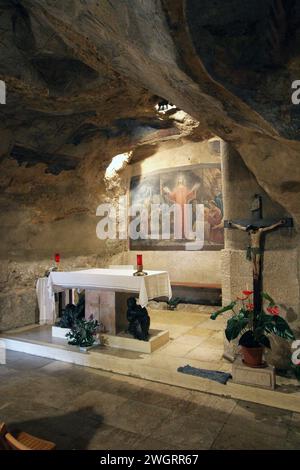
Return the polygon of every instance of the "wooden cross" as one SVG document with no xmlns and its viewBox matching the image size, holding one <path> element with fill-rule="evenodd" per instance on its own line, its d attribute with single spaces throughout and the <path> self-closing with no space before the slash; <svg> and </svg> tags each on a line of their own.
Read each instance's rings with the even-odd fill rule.
<svg viewBox="0 0 300 470">
<path fill-rule="evenodd" d="M 247 259 L 252 260 L 253 270 L 253 288 L 254 310 L 254 315 L 259 313 L 261 311 L 262 303 L 261 288 L 262 290 L 262 273 L 261 260 L 264 249 L 264 237 L 265 233 L 279 227 L 293 227 L 293 219 L 291 218 L 274 219 L 264 219 L 262 212 L 262 199 L 259 194 L 255 194 L 253 200 L 251 208 L 252 215 L 251 219 L 229 220 L 224 221 L 224 228 L 235 228 L 247 232 L 249 237 L 249 245 L 247 251 Z"/>
</svg>

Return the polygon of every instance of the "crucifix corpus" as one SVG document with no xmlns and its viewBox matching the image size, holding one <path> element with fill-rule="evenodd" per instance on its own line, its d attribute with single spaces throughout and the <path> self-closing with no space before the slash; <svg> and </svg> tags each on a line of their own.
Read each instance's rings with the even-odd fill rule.
<svg viewBox="0 0 300 470">
<path fill-rule="evenodd" d="M 279 227 L 293 227 L 293 218 L 283 218 L 279 221 L 274 219 L 264 219 L 262 215 L 262 199 L 259 194 L 255 194 L 253 200 L 251 208 L 252 216 L 250 219 L 236 220 L 227 220 L 223 223 L 225 228 L 231 228 L 241 230 L 248 233 L 249 243 L 247 250 L 247 258 L 252 262 L 253 272 L 253 288 L 254 310 L 254 314 L 258 314 L 261 310 L 262 298 L 261 294 L 262 282 L 262 267 L 261 262 L 264 249 L 264 237 L 265 233 L 270 231 Z"/>
</svg>

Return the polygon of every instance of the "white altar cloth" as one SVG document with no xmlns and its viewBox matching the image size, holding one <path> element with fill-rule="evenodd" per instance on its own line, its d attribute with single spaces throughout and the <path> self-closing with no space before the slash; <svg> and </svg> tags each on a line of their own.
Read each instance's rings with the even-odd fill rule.
<svg viewBox="0 0 300 470">
<path fill-rule="evenodd" d="M 37 280 L 36 289 L 38 303 L 39 309 L 39 323 L 42 325 L 46 324 L 53 325 L 55 322 L 56 316 L 54 295 L 49 297 L 48 282 L 48 277 L 44 277 Z"/>
<path fill-rule="evenodd" d="M 50 273 L 48 280 L 48 292 L 51 300 L 54 296 L 57 289 L 61 290 L 61 288 L 69 289 L 74 288 L 78 289 L 99 290 L 111 290 L 117 292 L 128 292 L 139 293 L 139 304 L 143 307 L 147 305 L 148 301 L 154 298 L 163 297 L 171 298 L 172 293 L 168 271 L 147 271 L 148 276 L 133 276 L 134 270 L 118 269 L 87 269 L 87 270 L 64 272 L 55 271 Z"/>
</svg>

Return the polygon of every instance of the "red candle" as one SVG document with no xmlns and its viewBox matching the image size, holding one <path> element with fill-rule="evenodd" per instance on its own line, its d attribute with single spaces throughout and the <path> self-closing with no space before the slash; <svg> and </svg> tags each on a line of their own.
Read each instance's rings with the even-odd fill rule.
<svg viewBox="0 0 300 470">
<path fill-rule="evenodd" d="M 137 266 L 141 266 L 143 265 L 142 256 L 143 255 L 139 254 L 137 256 Z"/>
<path fill-rule="evenodd" d="M 58 263 L 60 262 L 60 255 L 61 254 L 57 253 L 55 255 L 55 262 Z"/>
</svg>

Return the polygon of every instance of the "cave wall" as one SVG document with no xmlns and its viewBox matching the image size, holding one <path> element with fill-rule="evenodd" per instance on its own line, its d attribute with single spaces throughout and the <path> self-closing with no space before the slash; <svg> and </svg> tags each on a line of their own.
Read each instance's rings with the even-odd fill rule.
<svg viewBox="0 0 300 470">
<path fill-rule="evenodd" d="M 208 133 L 222 137 L 240 153 L 232 156 L 232 174 L 242 158 L 249 172 L 274 202 L 294 217 L 296 230 L 300 222 L 299 109 L 291 101 L 291 82 L 299 78 L 300 10 L 298 1 L 268 0 L 263 5 L 256 0 L 246 3 L 235 0 L 194 0 L 104 1 L 1 0 L 1 9 L 0 78 L 7 84 L 7 104 L 1 107 L 0 173 L 1 241 L 1 295 L 7 295 L 1 304 L 0 316 L 6 315 L 5 326 L 28 322 L 32 312 L 35 278 L 48 266 L 54 250 L 61 250 L 64 259 L 76 264 L 76 256 L 90 256 L 93 263 L 107 259 L 111 253 L 123 253 L 123 244 L 100 242 L 95 236 L 95 209 L 102 199 L 115 197 L 112 191 L 105 195 L 103 177 L 105 167 L 113 155 L 130 149 L 132 142 L 149 123 L 146 118 L 153 118 L 153 95 L 168 99 L 200 121 L 199 134 Z M 299 244 L 296 235 L 288 249 L 278 255 L 266 252 L 266 283 L 271 282 L 270 289 L 276 293 L 276 284 L 281 288 L 283 279 L 289 279 L 293 286 L 279 296 L 286 296 L 293 309 L 299 309 L 297 286 L 300 268 L 298 252 L 292 243 Z M 238 267 L 243 266 L 242 278 L 248 278 L 249 266 L 245 264 L 238 234 L 229 234 L 227 249 L 236 251 L 228 254 L 228 262 L 224 264 L 223 274 L 238 280 Z M 232 176 L 232 216 L 244 211 L 250 194 L 245 195 L 245 204 L 241 208 L 239 191 L 245 191 L 246 181 Z M 32 306 L 25 306 L 24 318 L 14 322 L 17 289 L 31 290 Z M 228 288 L 225 298 L 231 298 L 234 291 L 232 282 Z M 275 259 L 267 269 L 267 260 L 270 255 Z M 275 244 L 278 234 L 267 237 Z M 279 259 L 286 264 L 285 270 L 279 266 Z M 85 264 L 80 257 L 78 265 Z"/>
<path fill-rule="evenodd" d="M 141 161 L 134 163 L 134 153 L 132 163 L 127 168 L 124 174 L 124 183 L 129 189 L 130 177 L 138 175 L 144 175 L 166 169 L 192 165 L 203 163 L 221 163 L 220 150 L 220 139 L 214 140 L 219 145 L 213 145 L 213 142 L 206 140 L 202 142 L 193 142 L 183 139 L 166 142 L 157 145 L 153 153 Z M 169 271 L 171 280 L 185 282 L 214 283 L 221 283 L 221 251 L 215 251 L 148 251 L 138 251 L 143 254 L 144 266 L 149 269 L 163 269 Z M 128 250 L 128 264 L 135 264 L 137 251 Z"/>
<path fill-rule="evenodd" d="M 101 159 L 105 155 L 108 160 L 119 150 L 118 142 L 113 140 L 108 144 L 103 140 L 97 142 L 96 150 L 92 151 L 90 147 L 81 165 L 74 170 L 62 171 L 57 175 L 47 172 L 45 163 L 31 165 L 17 163 L 14 158 L 7 158 L 0 163 L 0 204 L 2 209 L 0 213 L 0 331 L 38 322 L 38 314 L 35 287 L 37 278 L 42 276 L 53 264 L 54 253 L 59 252 L 61 256 L 60 269 L 65 270 L 88 267 L 104 267 L 111 263 L 120 264 L 124 263 L 123 244 L 117 240 L 108 242 L 98 239 L 96 235 L 96 227 L 99 219 L 96 215 L 97 206 L 108 198 L 104 181 L 104 175 L 107 164 Z"/>
<path fill-rule="evenodd" d="M 264 289 L 280 303 L 288 305 L 297 312 L 299 308 L 299 279 L 296 262 L 298 254 L 299 236 L 294 228 L 285 228 L 275 230 L 266 234 L 265 241 L 264 272 Z M 263 217 L 279 219 L 291 216 L 282 206 L 272 200 L 258 184 L 256 180 L 244 164 L 238 153 L 229 145 L 222 142 L 223 180 L 225 219 L 232 219 L 246 218 L 251 216 L 251 203 L 254 194 L 258 193 L 262 195 L 263 207 Z M 239 230 L 225 229 L 225 248 L 222 253 L 223 265 L 223 294 L 225 303 L 231 299 L 247 286 L 251 287 L 252 276 L 250 263 L 246 260 L 245 249 L 248 244 L 248 236 Z M 227 283 L 229 277 L 232 279 Z"/>
<path fill-rule="evenodd" d="M 263 260 L 263 288 L 279 305 L 281 314 L 288 322 L 295 333 L 299 336 L 300 326 L 300 319 L 299 314 L 300 308 L 300 280 L 298 268 L 299 262 L 299 233 L 293 228 L 275 230 L 266 234 L 265 241 L 265 250 Z M 251 203 L 253 195 L 257 193 L 261 194 L 263 203 L 263 216 L 278 219 L 291 216 L 279 203 L 273 201 L 259 185 L 253 175 L 245 165 L 239 154 L 233 147 L 222 141 L 221 148 L 223 167 L 223 186 L 225 219 L 238 219 L 250 217 L 251 211 Z M 222 291 L 224 305 L 228 304 L 246 289 L 252 289 L 252 265 L 246 258 L 246 248 L 248 244 L 248 236 L 243 232 L 231 229 L 225 229 L 225 247 L 221 255 Z M 290 357 L 290 343 L 275 337 L 271 337 L 272 350 L 267 352 L 269 363 L 283 368 L 289 365 Z M 228 343 L 225 339 L 225 351 L 230 357 L 237 349 L 237 343 Z"/>
</svg>

